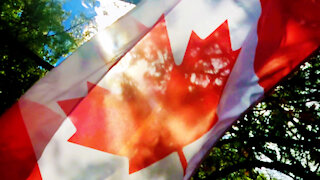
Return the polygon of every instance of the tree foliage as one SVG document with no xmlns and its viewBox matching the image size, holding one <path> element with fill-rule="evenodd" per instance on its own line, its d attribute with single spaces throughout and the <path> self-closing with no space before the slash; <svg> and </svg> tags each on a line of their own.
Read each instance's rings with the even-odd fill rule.
<svg viewBox="0 0 320 180">
<path fill-rule="evenodd" d="M 237 121 L 211 151 L 207 158 L 201 165 L 198 171 L 192 179 L 262 179 L 266 178 L 255 169 L 264 167 L 273 169 L 288 175 L 295 179 L 318 179 L 320 175 L 320 108 L 320 51 L 310 59 L 311 60 L 300 67 L 299 71 L 294 72 L 288 79 L 279 84 L 274 90 L 267 95 L 265 99 L 244 115 L 241 119 Z"/>
<path fill-rule="evenodd" d="M 66 31 L 62 23 L 70 14 L 63 10 L 60 1 L 44 0 L 8 0 L 0 2 L 0 34 L 2 42 L 0 46 L 0 113 L 13 104 L 29 87 L 49 70 L 59 57 L 67 55 L 71 51 L 76 48 L 76 40 L 71 32 Z"/>
<path fill-rule="evenodd" d="M 44 0 L 32 1 L 34 0 L 10 0 L 8 1 L 4 1 L 0 4 L 1 12 L 1 31 L 5 31 L 6 33 L 11 35 L 9 40 L 15 40 L 21 43 L 45 60 L 49 62 L 54 63 L 59 57 L 68 53 L 70 49 L 75 48 L 75 40 L 70 33 L 66 32 L 62 23 L 67 18 L 69 14 L 63 10 L 60 1 Z"/>
</svg>

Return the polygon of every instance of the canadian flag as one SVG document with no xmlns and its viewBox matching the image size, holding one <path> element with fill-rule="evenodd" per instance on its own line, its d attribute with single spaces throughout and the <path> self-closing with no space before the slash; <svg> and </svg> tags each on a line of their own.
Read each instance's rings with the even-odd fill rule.
<svg viewBox="0 0 320 180">
<path fill-rule="evenodd" d="M 307 0 L 153 0 L 146 0 L 139 3 L 135 9 L 81 47 L 63 63 L 34 85 L 19 101 L 0 118 L 0 179 L 44 179 L 48 180 L 65 179 L 138 179 L 189 179 L 205 155 L 231 124 L 248 108 L 257 101 L 280 80 L 289 73 L 320 45 L 320 2 Z"/>
</svg>

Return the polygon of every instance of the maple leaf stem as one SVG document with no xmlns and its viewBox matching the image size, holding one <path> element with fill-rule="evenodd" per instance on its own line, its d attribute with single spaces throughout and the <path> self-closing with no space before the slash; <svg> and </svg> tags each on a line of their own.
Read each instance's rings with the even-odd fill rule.
<svg viewBox="0 0 320 180">
<path fill-rule="evenodd" d="M 186 169 L 188 164 L 182 149 L 180 149 L 176 152 L 178 152 L 179 157 L 183 170 L 185 176 L 186 173 Z"/>
</svg>

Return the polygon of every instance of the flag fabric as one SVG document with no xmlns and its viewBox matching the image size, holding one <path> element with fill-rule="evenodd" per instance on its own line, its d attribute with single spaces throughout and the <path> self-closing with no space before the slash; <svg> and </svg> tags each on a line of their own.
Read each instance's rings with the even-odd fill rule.
<svg viewBox="0 0 320 180">
<path fill-rule="evenodd" d="M 189 179 L 196 168 L 209 150 L 240 115 L 296 67 L 320 45 L 320 2 L 307 0 L 196 0 L 146 0 L 140 2 L 135 9 L 81 47 L 73 55 L 38 82 L 10 109 L 0 117 L 0 179 L 173 179 Z"/>
</svg>

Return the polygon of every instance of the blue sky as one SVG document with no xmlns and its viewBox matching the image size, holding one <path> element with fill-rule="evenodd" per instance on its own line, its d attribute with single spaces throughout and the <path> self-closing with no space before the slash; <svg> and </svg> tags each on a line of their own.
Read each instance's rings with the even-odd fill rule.
<svg viewBox="0 0 320 180">
<path fill-rule="evenodd" d="M 71 26 L 71 22 L 74 17 L 80 15 L 80 13 L 84 13 L 88 18 L 91 17 L 93 17 L 97 15 L 93 6 L 83 0 L 67 0 L 66 3 L 63 4 L 63 9 L 71 13 L 70 17 L 64 22 L 64 25 L 66 29 L 70 27 Z M 98 0 L 96 6 L 98 7 L 100 6 L 100 2 Z"/>
<path fill-rule="evenodd" d="M 97 15 L 94 8 L 87 3 L 83 2 L 85 0 L 66 0 L 66 1 L 63 5 L 63 9 L 68 12 L 71 13 L 69 17 L 66 21 L 62 22 L 66 30 L 67 29 L 71 27 L 71 23 L 74 18 L 82 13 L 84 13 L 86 17 L 92 17 Z M 57 66 L 64 61 L 67 57 L 65 57 L 61 56 L 57 61 L 55 65 L 56 66 Z M 100 6 L 100 3 L 98 2 L 97 6 Z M 69 55 L 71 54 L 70 52 Z"/>
</svg>

